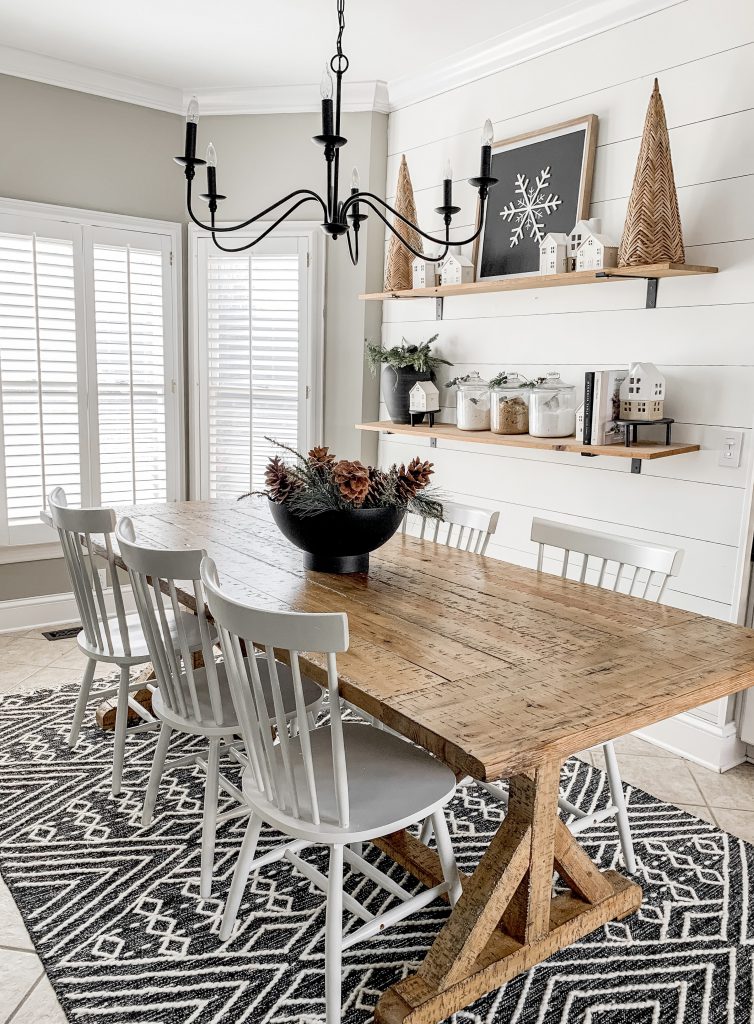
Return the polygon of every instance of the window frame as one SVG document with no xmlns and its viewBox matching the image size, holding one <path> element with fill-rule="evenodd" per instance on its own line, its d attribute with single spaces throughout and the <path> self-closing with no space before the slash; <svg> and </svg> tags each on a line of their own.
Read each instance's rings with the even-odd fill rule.
<svg viewBox="0 0 754 1024">
<path fill-rule="evenodd" d="M 183 338 L 182 249 L 182 225 L 178 223 L 0 197 L 0 215 L 4 221 L 16 219 L 19 233 L 31 230 L 43 234 L 46 226 L 73 236 L 77 342 L 83 386 L 79 395 L 79 426 L 82 492 L 87 495 L 98 478 L 98 468 L 89 440 L 98 435 L 96 395 L 90 399 L 97 382 L 88 378 L 95 365 L 90 362 L 95 342 L 91 329 L 93 321 L 93 244 L 99 234 L 114 231 L 133 235 L 135 245 L 139 235 L 162 238 L 159 248 L 170 254 L 166 270 L 171 292 L 162 305 L 165 319 L 166 443 L 168 454 L 168 500 L 180 500 L 186 493 L 186 461 Z M 5 499 L 5 469 L 0 448 L 0 564 L 60 556 L 60 546 L 53 532 L 41 523 L 8 526 Z M 0 442 L 2 446 L 2 408 L 0 403 Z"/>
<path fill-rule="evenodd" d="M 190 223 L 188 235 L 189 254 L 188 293 L 188 413 L 189 435 L 192 440 L 189 450 L 189 500 L 207 500 L 209 496 L 209 477 L 207 461 L 208 438 L 204 367 L 207 353 L 201 354 L 206 331 L 204 316 L 206 297 L 201 294 L 202 273 L 199 264 L 202 249 L 201 240 L 211 240 L 209 233 Z M 305 242 L 308 254 L 307 275 L 307 333 L 305 381 L 306 403 L 304 410 L 308 447 L 321 444 L 323 432 L 325 267 L 325 237 L 318 223 L 310 221 L 287 221 L 276 228 L 269 241 L 274 242 L 275 238 L 297 238 Z M 254 231 L 234 232 L 229 244 L 238 245 L 257 237 L 269 227 L 271 222 L 259 221 Z M 218 222 L 218 226 L 225 226 L 225 222 Z"/>
</svg>

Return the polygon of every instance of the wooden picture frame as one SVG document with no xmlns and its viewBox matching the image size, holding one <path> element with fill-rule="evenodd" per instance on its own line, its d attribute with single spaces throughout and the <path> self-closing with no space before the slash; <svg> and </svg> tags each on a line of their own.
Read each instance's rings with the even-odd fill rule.
<svg viewBox="0 0 754 1024">
<path fill-rule="evenodd" d="M 500 179 L 490 192 L 481 232 L 474 244 L 472 261 L 475 268 L 475 281 L 500 279 L 511 276 L 522 276 L 539 273 L 539 241 L 532 234 L 534 217 L 543 237 L 551 231 L 569 233 L 577 221 L 589 218 L 597 138 L 598 117 L 594 113 L 492 143 L 492 175 Z M 556 208 L 540 216 L 536 211 L 520 222 L 519 213 L 525 206 L 517 208 L 515 195 L 521 203 L 522 188 L 529 192 L 532 175 L 536 186 L 540 175 L 531 169 L 541 165 L 541 173 L 547 172 L 544 199 L 560 200 Z M 562 197 L 556 187 L 558 171 L 553 167 L 552 160 L 560 152 L 569 165 L 563 185 L 568 189 Z M 512 168 L 518 161 L 522 169 L 515 175 Z M 514 232 L 517 236 L 522 229 L 524 235 L 513 242 Z M 508 254 L 504 250 L 506 231 Z"/>
</svg>

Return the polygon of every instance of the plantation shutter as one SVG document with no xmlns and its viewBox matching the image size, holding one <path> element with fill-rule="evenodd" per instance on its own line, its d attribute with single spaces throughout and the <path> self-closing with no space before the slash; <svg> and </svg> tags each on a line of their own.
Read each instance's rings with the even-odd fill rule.
<svg viewBox="0 0 754 1024">
<path fill-rule="evenodd" d="M 276 449 L 265 439 L 269 436 L 295 449 L 306 445 L 307 295 L 306 291 L 306 239 L 286 238 L 260 243 L 259 249 L 235 255 L 223 254 L 204 238 L 198 252 L 201 262 L 199 306 L 202 314 L 199 349 L 202 398 L 202 495 L 211 498 L 232 498 L 263 487 L 266 461 Z"/>
<path fill-rule="evenodd" d="M 99 460 L 95 478 L 101 504 L 164 502 L 171 491 L 166 426 L 166 406 L 173 384 L 166 362 L 166 310 L 164 280 L 170 263 L 163 238 L 122 231 L 93 231 L 91 242 L 91 278 L 93 293 L 93 328 Z"/>
<path fill-rule="evenodd" d="M 40 538 L 39 511 L 49 490 L 58 485 L 64 486 L 72 502 L 82 501 L 81 451 L 86 437 L 80 401 L 79 377 L 82 361 L 77 328 L 80 299 L 80 233 L 64 224 L 37 222 L 33 231 L 17 217 L 0 216 L 0 452 L 2 459 L 0 517 L 2 543 L 30 543 Z"/>
</svg>

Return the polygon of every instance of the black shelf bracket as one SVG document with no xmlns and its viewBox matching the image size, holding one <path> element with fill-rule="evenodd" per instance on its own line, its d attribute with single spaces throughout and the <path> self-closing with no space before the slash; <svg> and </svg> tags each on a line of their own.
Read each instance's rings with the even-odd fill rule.
<svg viewBox="0 0 754 1024">
<path fill-rule="evenodd" d="M 443 318 L 444 300 L 442 296 L 435 298 L 435 320 L 442 320 Z"/>
<path fill-rule="evenodd" d="M 641 474 L 642 468 L 642 460 L 637 458 L 631 458 L 631 474 Z"/>
<path fill-rule="evenodd" d="M 652 309 L 656 308 L 659 279 L 652 277 L 646 277 L 647 287 L 645 308 Z M 634 275 L 615 273 L 604 271 L 600 271 L 595 274 L 596 278 L 602 279 L 619 278 L 629 280 L 635 280 L 639 279 Z"/>
</svg>

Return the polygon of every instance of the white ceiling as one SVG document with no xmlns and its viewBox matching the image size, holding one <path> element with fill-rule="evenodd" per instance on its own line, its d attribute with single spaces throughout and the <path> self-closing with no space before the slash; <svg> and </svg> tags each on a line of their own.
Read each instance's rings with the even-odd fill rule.
<svg viewBox="0 0 754 1024">
<path fill-rule="evenodd" d="M 229 89 L 318 83 L 325 60 L 333 53 L 337 29 L 335 0 L 65 0 L 0 0 L 0 37 L 3 47 L 20 49 L 73 64 L 183 90 Z M 393 80 L 421 71 L 467 49 L 491 42 L 493 37 L 517 35 L 536 20 L 536 24 L 586 5 L 572 0 L 537 0 L 536 5 L 508 0 L 426 0 L 347 0 L 344 48 L 351 60 L 350 81 Z"/>
</svg>

